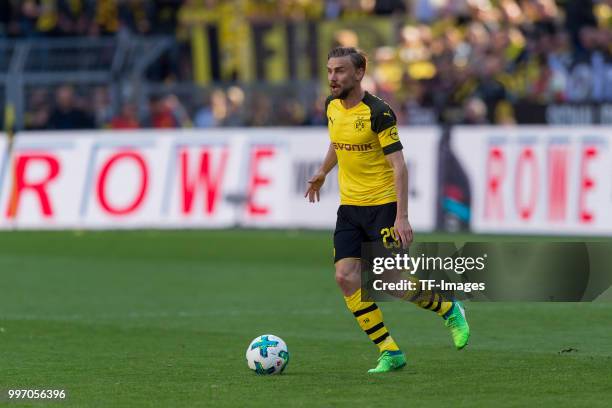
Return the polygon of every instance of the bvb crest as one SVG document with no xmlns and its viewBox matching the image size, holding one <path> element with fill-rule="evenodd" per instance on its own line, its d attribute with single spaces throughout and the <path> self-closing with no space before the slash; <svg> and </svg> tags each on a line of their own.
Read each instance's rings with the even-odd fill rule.
<svg viewBox="0 0 612 408">
<path fill-rule="evenodd" d="M 358 118 L 355 123 L 355 129 L 359 131 L 363 130 L 365 127 L 365 121 L 362 119 L 364 118 Z"/>
</svg>

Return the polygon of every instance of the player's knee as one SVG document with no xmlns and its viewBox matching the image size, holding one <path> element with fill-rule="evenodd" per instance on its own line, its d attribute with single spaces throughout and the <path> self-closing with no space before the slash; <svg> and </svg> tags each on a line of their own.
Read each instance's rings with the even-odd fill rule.
<svg viewBox="0 0 612 408">
<path fill-rule="evenodd" d="M 348 276 L 342 271 L 337 269 L 335 274 L 335 278 L 336 282 L 341 288 L 346 286 L 348 283 Z"/>
<path fill-rule="evenodd" d="M 353 287 L 355 283 L 359 281 L 359 269 L 353 265 L 336 265 L 335 279 L 338 285 L 342 288 L 346 288 Z"/>
</svg>

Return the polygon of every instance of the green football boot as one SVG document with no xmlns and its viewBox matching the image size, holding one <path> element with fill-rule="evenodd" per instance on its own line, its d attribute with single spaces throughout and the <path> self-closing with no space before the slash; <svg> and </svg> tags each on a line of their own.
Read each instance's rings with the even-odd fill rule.
<svg viewBox="0 0 612 408">
<path fill-rule="evenodd" d="M 450 329 L 454 344 L 458 350 L 463 349 L 468 343 L 470 335 L 470 329 L 465 316 L 465 311 L 463 305 L 458 301 L 454 301 L 451 308 L 443 317 L 445 320 L 445 325 Z"/>
<path fill-rule="evenodd" d="M 372 369 L 368 370 L 368 373 L 382 373 L 400 369 L 406 365 L 406 360 L 405 356 L 402 351 L 399 350 L 395 351 L 383 351 L 378 359 L 378 363 L 376 367 Z"/>
</svg>

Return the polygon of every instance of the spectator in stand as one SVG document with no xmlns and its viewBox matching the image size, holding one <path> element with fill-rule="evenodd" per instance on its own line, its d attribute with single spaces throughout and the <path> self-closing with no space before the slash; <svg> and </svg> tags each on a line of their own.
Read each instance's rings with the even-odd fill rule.
<svg viewBox="0 0 612 408">
<path fill-rule="evenodd" d="M 64 35 L 78 35 L 80 36 L 87 35 L 91 27 L 94 23 L 96 1 L 92 2 L 91 0 L 59 0 L 59 20 L 58 24 L 63 36 Z"/>
<path fill-rule="evenodd" d="M 510 99 L 504 85 L 500 80 L 498 75 L 503 72 L 502 67 L 502 58 L 496 55 L 491 54 L 485 57 L 482 67 L 478 74 L 478 78 L 476 88 L 474 91 L 474 95 L 479 97 L 486 105 L 486 111 L 490 114 L 489 119 L 492 123 L 496 115 L 496 110 L 500 102 Z"/>
<path fill-rule="evenodd" d="M 150 102 L 151 126 L 154 128 L 175 128 L 179 126 L 170 108 L 166 102 L 164 98 L 152 98 Z"/>
<path fill-rule="evenodd" d="M 77 107 L 77 103 L 73 86 L 67 85 L 63 85 L 57 89 L 55 99 L 54 108 L 50 116 L 48 126 L 49 129 L 65 130 L 74 129 L 86 129 L 95 128 L 94 119 L 83 110 Z"/>
<path fill-rule="evenodd" d="M 248 126 L 270 126 L 272 122 L 278 118 L 273 116 L 272 107 L 272 102 L 269 96 L 264 93 L 257 92 L 253 96 L 251 100 L 251 104 L 252 112 L 250 117 L 247 123 Z"/>
<path fill-rule="evenodd" d="M 374 14 L 379 15 L 404 14 L 407 10 L 406 3 L 402 0 L 375 0 L 372 10 Z M 368 3 L 372 3 L 372 0 Z M 366 4 L 369 2 L 365 2 Z"/>
<path fill-rule="evenodd" d="M 184 106 L 176 95 L 171 94 L 164 97 L 164 103 L 167 109 L 172 115 L 178 127 L 192 127 L 192 122 L 186 108 Z"/>
<path fill-rule="evenodd" d="M 194 126 L 197 128 L 207 128 L 219 126 L 213 112 L 209 97 L 207 96 L 196 112 L 194 116 Z"/>
<path fill-rule="evenodd" d="M 324 14 L 325 18 L 333 20 L 337 19 L 341 16 L 342 12 L 342 0 L 326 0 L 325 3 Z"/>
<path fill-rule="evenodd" d="M 6 0 L 0 2 L 0 38 L 6 37 L 9 32 L 9 28 L 12 22 L 13 16 L 13 8 L 11 2 Z"/>
<path fill-rule="evenodd" d="M 467 100 L 465 104 L 464 111 L 463 124 L 476 125 L 488 124 L 487 115 L 487 109 L 486 105 L 483 100 L 475 97 Z"/>
<path fill-rule="evenodd" d="M 280 105 L 278 111 L 279 111 L 278 116 L 279 114 L 278 120 L 273 123 L 274 125 L 287 126 L 300 126 L 306 124 L 306 119 L 305 117 L 306 113 L 304 108 L 300 102 L 294 98 L 285 98 Z"/>
<path fill-rule="evenodd" d="M 119 6 L 118 2 L 115 0 L 97 0 L 93 3 L 95 4 L 92 14 L 93 14 L 93 22 L 95 23 L 90 25 L 89 35 L 95 36 L 104 35 L 112 35 L 117 33 L 120 29 Z"/>
<path fill-rule="evenodd" d="M 186 110 L 175 94 L 170 94 L 160 98 L 153 98 L 150 103 L 151 123 L 152 127 L 157 128 L 166 128 L 191 127 L 192 123 Z"/>
<path fill-rule="evenodd" d="M 119 18 L 123 27 L 129 30 L 133 33 L 145 35 L 153 31 L 153 20 L 155 4 L 153 2 L 146 0 L 128 0 L 121 3 L 119 7 Z"/>
<path fill-rule="evenodd" d="M 153 33 L 171 35 L 175 34 L 177 27 L 177 13 L 184 1 L 185 0 L 153 0 L 148 2 L 149 4 L 153 3 L 152 28 Z"/>
<path fill-rule="evenodd" d="M 245 125 L 244 112 L 245 95 L 243 90 L 239 87 L 235 86 L 231 86 L 227 91 L 227 95 L 228 107 L 227 116 L 223 123 L 224 126 L 237 127 Z"/>
<path fill-rule="evenodd" d="M 327 119 L 324 111 L 326 98 L 327 98 L 326 94 L 322 93 L 314 102 L 311 108 L 311 111 L 306 120 L 308 125 L 313 126 L 322 126 L 327 125 Z"/>
<path fill-rule="evenodd" d="M 399 112 L 396 112 L 401 124 L 422 125 L 433 125 L 437 123 L 437 119 L 435 111 L 433 108 L 431 100 L 427 100 L 428 94 L 425 92 L 426 88 L 426 81 L 418 81 L 405 74 L 403 88 L 405 91 L 404 101 Z"/>
<path fill-rule="evenodd" d="M 24 124 L 26 129 L 31 130 L 39 130 L 46 129 L 48 126 L 51 110 L 48 91 L 44 88 L 39 88 L 33 90 L 28 100 L 28 105 L 27 110 L 25 113 Z"/>
<path fill-rule="evenodd" d="M 48 36 L 56 36 L 60 34 L 58 26 L 59 14 L 58 5 L 56 0 L 38 0 L 38 17 L 36 23 L 36 28 L 39 33 Z"/>
<path fill-rule="evenodd" d="M 17 33 L 24 37 L 32 37 L 38 35 L 37 28 L 37 20 L 40 14 L 40 8 L 35 0 L 25 0 L 19 4 L 18 2 L 17 23 Z"/>
<path fill-rule="evenodd" d="M 423 23 L 432 23 L 437 16 L 437 9 L 435 0 L 412 0 L 412 14 L 418 22 Z"/>
<path fill-rule="evenodd" d="M 112 118 L 113 114 L 109 92 L 108 88 L 104 86 L 98 86 L 93 89 L 93 94 L 91 97 L 91 103 L 82 107 L 86 110 L 89 108 L 92 115 L 98 128 L 102 128 L 107 126 Z"/>
<path fill-rule="evenodd" d="M 228 103 L 225 92 L 219 89 L 212 92 L 211 98 L 211 104 L 213 115 L 215 119 L 217 126 L 222 126 L 228 118 Z"/>
<path fill-rule="evenodd" d="M 112 119 L 110 123 L 110 127 L 117 130 L 128 129 L 136 129 L 140 127 L 140 123 L 138 117 L 136 105 L 130 102 L 128 102 L 123 104 L 120 114 L 116 116 Z"/>
<path fill-rule="evenodd" d="M 568 0 L 565 6 L 566 16 L 565 25 L 570 35 L 570 39 L 573 47 L 578 58 L 583 57 L 587 52 L 581 33 L 585 32 L 585 28 L 596 27 L 597 21 L 594 12 L 594 7 L 593 0 Z"/>
</svg>

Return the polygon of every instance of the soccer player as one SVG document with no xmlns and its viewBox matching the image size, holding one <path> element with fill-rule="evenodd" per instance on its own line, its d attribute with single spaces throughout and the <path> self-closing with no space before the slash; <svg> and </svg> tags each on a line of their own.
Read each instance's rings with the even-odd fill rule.
<svg viewBox="0 0 612 408">
<path fill-rule="evenodd" d="M 344 296 L 348 308 L 352 312 L 361 328 L 378 347 L 380 354 L 377 366 L 367 372 L 374 373 L 388 372 L 406 366 L 405 356 L 389 333 L 383 321 L 383 315 L 376 303 L 362 300 L 360 276 L 362 243 L 393 239 L 406 249 L 412 241 L 413 233 L 408 218 L 408 174 L 397 129 L 395 114 L 383 100 L 363 90 L 361 83 L 366 70 L 366 56 L 360 51 L 351 47 L 340 47 L 332 50 L 328 55 L 327 69 L 331 94 L 326 101 L 325 110 L 331 142 L 321 168 L 308 182 L 309 186 L 305 194 L 311 202 L 319 201 L 319 193 L 327 175 L 338 163 L 341 204 L 338 210 L 334 239 L 335 278 Z M 470 332 L 462 305 L 459 301 L 446 301 L 440 294 L 420 291 L 404 298 L 423 308 L 434 311 L 443 318 L 450 329 L 455 346 L 460 350 L 467 344 Z"/>
</svg>

